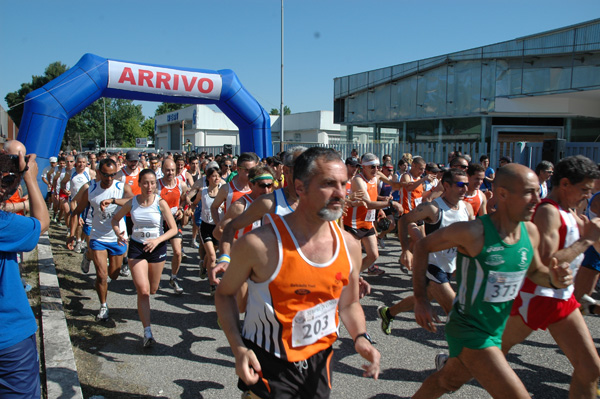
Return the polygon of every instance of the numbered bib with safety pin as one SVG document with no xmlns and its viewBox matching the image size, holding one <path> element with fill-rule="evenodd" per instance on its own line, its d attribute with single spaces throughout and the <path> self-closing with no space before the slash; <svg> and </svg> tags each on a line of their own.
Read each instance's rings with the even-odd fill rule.
<svg viewBox="0 0 600 399">
<path fill-rule="evenodd" d="M 527 270 L 516 272 L 503 272 L 489 271 L 485 293 L 483 298 L 485 302 L 494 302 L 492 303 L 506 302 L 515 299 L 521 286 Z"/>
<path fill-rule="evenodd" d="M 365 221 L 370 222 L 375 221 L 375 216 L 376 214 L 375 209 L 369 209 L 366 214 Z"/>
<path fill-rule="evenodd" d="M 141 228 L 135 229 L 134 227 L 133 233 L 133 237 L 134 237 L 142 242 L 144 242 L 150 239 L 154 239 L 159 237 L 159 231 L 155 228 L 147 229 Z"/>
<path fill-rule="evenodd" d="M 328 301 L 317 305 L 311 308 L 297 312 L 292 322 L 292 347 L 296 347 L 309 345 L 317 341 L 321 338 L 337 331 L 337 327 L 335 322 L 335 318 L 337 309 L 338 299 L 332 299 Z"/>
</svg>

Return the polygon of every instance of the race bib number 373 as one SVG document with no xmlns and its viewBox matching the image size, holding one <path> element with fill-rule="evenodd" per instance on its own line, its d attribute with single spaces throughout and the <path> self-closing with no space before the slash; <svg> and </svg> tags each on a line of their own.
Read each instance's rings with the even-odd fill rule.
<svg viewBox="0 0 600 399">
<path fill-rule="evenodd" d="M 338 301 L 337 299 L 332 299 L 328 301 L 317 305 L 311 308 L 297 312 L 292 322 L 292 346 L 296 347 L 309 345 L 317 341 L 321 338 L 337 331 L 335 319 Z"/>
<path fill-rule="evenodd" d="M 494 303 L 505 302 L 512 300 L 517 296 L 525 275 L 526 270 L 518 272 L 498 272 L 490 271 L 488 275 L 487 283 L 483 301 Z"/>
</svg>

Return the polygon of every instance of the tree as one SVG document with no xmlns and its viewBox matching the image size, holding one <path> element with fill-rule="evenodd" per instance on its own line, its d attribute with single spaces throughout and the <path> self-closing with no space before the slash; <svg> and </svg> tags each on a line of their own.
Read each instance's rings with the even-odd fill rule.
<svg viewBox="0 0 600 399">
<path fill-rule="evenodd" d="M 145 136 L 142 137 L 147 137 L 149 140 L 153 140 L 154 142 L 155 124 L 155 119 L 153 118 L 148 118 L 143 121 L 143 122 L 141 126 L 143 132 L 144 132 Z"/>
<path fill-rule="evenodd" d="M 272 108 L 269 114 L 272 115 L 280 115 L 279 109 L 273 108 Z M 291 110 L 288 106 L 284 106 L 284 115 L 289 115 L 291 114 Z"/>
<path fill-rule="evenodd" d="M 24 105 L 22 104 L 25 100 L 26 95 L 35 90 L 36 90 L 68 70 L 67 66 L 58 61 L 50 64 L 45 70 L 43 76 L 32 76 L 32 81 L 29 83 L 22 83 L 20 89 L 14 92 L 8 93 L 5 97 L 6 102 L 10 108 L 7 112 L 15 123 L 15 124 L 20 125 L 24 108 Z"/>
<path fill-rule="evenodd" d="M 157 108 L 155 112 L 155 116 L 164 114 L 182 109 L 194 104 L 169 103 L 161 103 Z"/>
</svg>

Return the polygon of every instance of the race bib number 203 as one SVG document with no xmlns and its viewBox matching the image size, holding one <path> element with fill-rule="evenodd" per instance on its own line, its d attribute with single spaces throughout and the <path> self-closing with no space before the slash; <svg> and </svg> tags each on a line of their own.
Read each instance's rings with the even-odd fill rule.
<svg viewBox="0 0 600 399">
<path fill-rule="evenodd" d="M 296 347 L 309 345 L 317 341 L 321 338 L 337 331 L 335 319 L 338 301 L 337 299 L 332 299 L 328 301 L 320 304 L 308 309 L 297 312 L 292 322 L 292 346 Z"/>
</svg>

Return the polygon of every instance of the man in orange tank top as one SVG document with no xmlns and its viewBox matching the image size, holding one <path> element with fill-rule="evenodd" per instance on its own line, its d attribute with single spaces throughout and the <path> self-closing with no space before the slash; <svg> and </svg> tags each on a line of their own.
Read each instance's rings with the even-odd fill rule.
<svg viewBox="0 0 600 399">
<path fill-rule="evenodd" d="M 248 178 L 249 170 L 258 164 L 259 159 L 257 155 L 253 153 L 248 152 L 241 154 L 238 160 L 238 175 L 234 177 L 232 181 L 227 184 L 224 184 L 220 189 L 211 206 L 211 212 L 214 222 L 218 223 L 220 219 L 218 209 L 225 202 L 225 212 L 227 211 L 227 207 L 240 198 L 245 194 L 249 194 L 251 191 Z"/>
<path fill-rule="evenodd" d="M 380 354 L 373 346 L 367 333 L 364 314 L 358 298 L 358 281 L 361 261 L 360 244 L 347 233 L 341 230 L 335 222 L 342 214 L 347 174 L 345 165 L 334 150 L 327 148 L 311 148 L 298 157 L 294 166 L 294 184 L 300 200 L 296 211 L 282 217 L 274 215 L 272 222 L 243 236 L 233 246 L 230 268 L 219 285 L 214 299 L 220 322 L 234 353 L 236 361 L 236 373 L 241 377 L 237 387 L 258 398 L 328 398 L 331 390 L 330 367 L 333 343 L 336 339 L 340 318 L 353 340 L 355 349 L 369 364 L 364 365 L 364 376 L 378 378 L 380 366 Z M 240 335 L 235 295 L 246 280 L 249 286 L 247 311 L 243 330 Z M 263 329 L 269 323 L 273 328 Z"/>
<path fill-rule="evenodd" d="M 361 271 L 368 270 L 368 275 L 380 275 L 385 272 L 373 264 L 379 256 L 376 232 L 373 223 L 375 220 L 376 210 L 392 206 L 392 201 L 391 196 L 378 198 L 377 185 L 378 187 L 377 168 L 379 164 L 379 160 L 374 154 L 366 153 L 361 158 L 362 171 L 355 176 L 352 180 L 351 189 L 351 194 L 359 198 L 363 201 L 364 205 L 361 206 L 348 208 L 344 221 L 344 229 L 352 234 L 355 239 L 360 241 L 364 249 L 366 254 L 362 261 L 361 267 Z"/>
<path fill-rule="evenodd" d="M 470 164 L 467 169 L 468 181 L 468 189 L 465 195 L 464 201 L 470 203 L 476 216 L 481 216 L 487 214 L 486 207 L 487 203 L 487 199 L 484 193 L 479 188 L 484 180 L 485 174 L 485 170 L 481 164 Z"/>
</svg>

